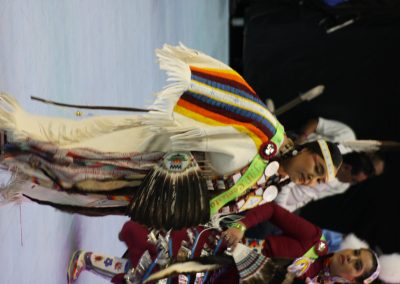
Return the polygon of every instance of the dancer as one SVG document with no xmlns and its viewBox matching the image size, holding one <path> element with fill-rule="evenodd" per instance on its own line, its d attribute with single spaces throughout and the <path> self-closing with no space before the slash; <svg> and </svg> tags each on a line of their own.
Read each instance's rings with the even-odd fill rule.
<svg viewBox="0 0 400 284">
<path fill-rule="evenodd" d="M 321 229 L 302 218 L 285 210 L 275 203 L 268 203 L 251 210 L 239 222 L 231 223 L 229 228 L 223 232 L 221 239 L 205 235 L 200 241 L 191 241 L 190 234 L 185 230 L 171 233 L 167 238 L 171 245 L 169 259 L 173 259 L 166 268 L 149 275 L 156 263 L 163 267 L 166 262 L 159 261 L 161 254 L 155 245 L 148 242 L 152 234 L 144 227 L 131 221 L 127 222 L 120 233 L 120 238 L 128 245 L 129 257 L 133 270 L 125 272 L 126 278 L 133 275 L 131 283 L 149 282 L 181 274 L 180 279 L 188 280 L 190 273 L 194 273 L 191 277 L 199 277 L 198 281 L 208 281 L 212 283 L 265 283 L 292 283 L 297 279 L 307 280 L 307 283 L 370 283 L 378 277 L 380 266 L 376 255 L 371 249 L 349 249 L 327 254 L 327 247 L 322 235 Z M 244 232 L 248 228 L 268 219 L 285 232 L 279 236 L 269 236 L 264 240 L 257 240 L 243 239 Z M 78 252 L 72 257 L 68 273 L 71 281 L 76 280 L 82 270 L 97 270 L 93 265 L 93 258 L 96 253 Z M 176 262 L 179 251 L 184 250 L 180 244 L 195 244 L 196 248 L 188 250 L 193 252 L 189 260 L 182 262 Z M 119 283 L 123 278 L 124 272 L 114 270 L 113 283 Z M 228 247 L 234 248 L 230 255 L 220 254 Z M 217 245 L 212 247 L 204 240 L 217 240 Z M 209 273 L 213 270 L 218 270 L 206 279 L 204 274 L 198 272 Z M 238 243 L 244 241 L 247 246 Z M 202 250 L 207 251 L 201 255 Z"/>
<path fill-rule="evenodd" d="M 287 138 L 281 125 L 240 75 L 224 64 L 200 52 L 181 46 L 174 47 L 166 45 L 156 52 L 161 66 L 174 82 L 159 93 L 149 112 L 143 115 L 91 118 L 80 122 L 30 115 L 23 111 L 12 97 L 1 95 L 0 121 L 12 144 L 7 147 L 3 165 L 18 173 L 14 188 L 23 188 L 22 194 L 38 201 L 65 206 L 72 205 L 71 211 L 89 208 L 89 214 L 98 214 L 94 210 L 125 210 L 129 203 L 128 213 L 133 219 L 148 226 L 168 229 L 195 226 L 208 221 L 212 215 L 224 210 L 230 210 L 227 204 L 244 195 L 251 189 L 253 194 L 246 197 L 233 207 L 243 211 L 272 199 L 265 185 L 267 180 L 279 170 L 280 177 L 287 177 L 300 183 L 328 180 L 334 177 L 341 163 L 341 157 L 335 145 L 321 140 L 299 151 L 292 151 L 293 143 Z M 282 160 L 283 167 L 269 162 L 290 152 L 296 158 Z M 65 192 L 97 193 L 81 199 Z M 62 190 L 63 195 L 46 194 L 48 188 Z M 52 200 L 45 200 L 50 195 Z"/>
</svg>

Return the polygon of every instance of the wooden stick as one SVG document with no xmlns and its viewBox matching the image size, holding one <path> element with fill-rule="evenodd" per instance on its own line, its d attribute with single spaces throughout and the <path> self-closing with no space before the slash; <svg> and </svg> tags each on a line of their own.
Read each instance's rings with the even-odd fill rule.
<svg viewBox="0 0 400 284">
<path fill-rule="evenodd" d="M 77 108 L 84 109 L 88 109 L 109 110 L 120 111 L 141 112 L 148 112 L 153 110 L 151 109 L 143 109 L 139 108 L 108 106 L 100 106 L 82 105 L 78 105 L 62 103 L 49 100 L 33 96 L 31 96 L 31 99 L 34 100 L 44 103 L 64 107 Z"/>
<path fill-rule="evenodd" d="M 291 109 L 295 107 L 304 101 L 309 101 L 315 98 L 321 94 L 324 90 L 324 86 L 323 85 L 319 85 L 304 93 L 299 95 L 299 96 L 292 100 L 275 110 L 275 115 L 277 116 L 281 115 Z"/>
</svg>

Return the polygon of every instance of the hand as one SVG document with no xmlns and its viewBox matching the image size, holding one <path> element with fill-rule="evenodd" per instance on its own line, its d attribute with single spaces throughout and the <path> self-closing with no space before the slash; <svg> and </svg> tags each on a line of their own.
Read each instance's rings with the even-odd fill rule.
<svg viewBox="0 0 400 284">
<path fill-rule="evenodd" d="M 221 236 L 226 240 L 228 247 L 230 247 L 233 249 L 236 247 L 237 243 L 241 241 L 243 239 L 244 233 L 244 232 L 236 228 L 228 228 L 228 229 L 223 232 L 222 232 Z"/>
</svg>

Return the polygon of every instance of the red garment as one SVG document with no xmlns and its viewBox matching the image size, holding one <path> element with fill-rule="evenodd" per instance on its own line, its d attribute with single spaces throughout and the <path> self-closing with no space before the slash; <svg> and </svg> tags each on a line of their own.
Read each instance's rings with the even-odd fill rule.
<svg viewBox="0 0 400 284">
<path fill-rule="evenodd" d="M 313 246 L 320 240 L 322 233 L 321 229 L 303 218 L 288 211 L 277 204 L 272 202 L 254 208 L 248 211 L 245 216 L 241 221 L 248 228 L 252 227 L 262 222 L 269 221 L 278 227 L 284 232 L 280 235 L 272 235 L 267 237 L 264 249 L 263 250 L 263 254 L 270 257 L 286 257 L 295 259 L 302 256 Z M 321 260 L 316 260 L 311 266 L 302 278 L 304 279 L 307 277 L 313 278 L 320 272 L 323 266 Z M 220 282 L 223 283 L 239 283 L 238 276 L 234 276 L 233 270 L 223 275 L 224 279 L 228 282 Z"/>
<path fill-rule="evenodd" d="M 246 213 L 245 218 L 240 221 L 246 225 L 247 229 L 265 221 L 269 221 L 278 227 L 283 231 L 283 235 L 278 235 L 268 236 L 266 239 L 269 246 L 266 247 L 263 252 L 265 256 L 297 258 L 305 254 L 314 244 L 320 240 L 322 232 L 320 228 L 311 223 L 299 216 L 292 213 L 272 202 L 254 208 Z"/>
<path fill-rule="evenodd" d="M 153 260 L 157 257 L 157 250 L 155 246 L 147 242 L 147 238 L 149 231 L 146 227 L 137 223 L 132 221 L 127 221 L 124 225 L 119 235 L 120 240 L 125 242 L 128 247 L 128 256 L 132 264 L 132 267 L 136 267 L 140 258 L 145 251 L 148 250 Z M 176 256 L 183 240 L 189 241 L 186 228 L 178 231 L 171 231 L 170 237 L 172 240 L 172 254 Z M 205 242 L 207 242 L 208 238 L 213 232 L 212 230 L 208 230 L 203 233 L 202 234 L 198 241 L 198 244 L 193 254 L 194 258 L 200 256 L 201 250 L 204 246 Z M 123 278 L 123 274 L 115 276 L 112 280 L 112 282 L 117 284 L 122 283 Z M 199 227 L 194 229 L 200 232 L 205 228 Z M 222 249 L 227 246 L 223 244 L 221 248 Z"/>
<path fill-rule="evenodd" d="M 320 228 L 316 226 L 304 219 L 288 211 L 274 203 L 267 203 L 249 211 L 241 221 L 249 228 L 267 220 L 277 226 L 283 231 L 283 235 L 271 236 L 266 237 L 267 245 L 262 252 L 267 256 L 274 257 L 284 257 L 295 258 L 303 256 L 308 250 L 320 240 L 322 232 Z M 123 227 L 119 238 L 127 244 L 129 253 L 129 257 L 132 263 L 133 267 L 135 267 L 141 255 L 147 250 L 149 250 L 151 257 L 156 258 L 156 247 L 147 243 L 147 238 L 148 230 L 143 226 L 129 220 Z M 175 256 L 183 240 L 187 240 L 186 230 L 181 230 L 170 233 L 173 240 L 173 251 Z M 303 277 L 314 277 L 322 268 L 322 262 L 317 260 L 310 268 Z M 229 273 L 225 274 L 222 283 L 238 283 L 238 277 L 237 273 L 231 273 L 237 270 L 233 270 Z M 118 283 L 118 277 L 114 277 L 114 283 Z M 203 246 L 199 245 L 200 249 Z"/>
</svg>

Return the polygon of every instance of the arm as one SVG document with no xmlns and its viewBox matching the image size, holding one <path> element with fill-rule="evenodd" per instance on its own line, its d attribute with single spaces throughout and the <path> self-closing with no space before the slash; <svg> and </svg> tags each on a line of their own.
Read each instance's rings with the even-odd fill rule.
<svg viewBox="0 0 400 284">
<path fill-rule="evenodd" d="M 350 184 L 348 183 L 343 183 L 339 181 L 335 180 L 333 180 L 333 181 L 316 185 L 315 190 L 314 188 L 315 194 L 315 195 L 312 199 L 315 201 L 321 199 L 334 195 L 339 194 L 346 192 L 348 188 L 349 190 Z"/>
<path fill-rule="evenodd" d="M 299 135 L 296 142 L 297 144 L 301 144 L 304 143 L 309 135 L 315 132 L 318 126 L 319 119 L 318 118 L 314 118 L 309 120 L 300 128 Z"/>
<path fill-rule="evenodd" d="M 297 240 L 297 241 L 306 243 L 310 240 L 313 240 L 321 235 L 321 229 L 303 218 L 288 211 L 273 202 L 271 203 L 267 203 L 258 207 L 251 209 L 240 222 L 242 224 L 247 228 L 253 227 L 259 223 L 266 221 L 269 221 L 280 228 L 284 233 L 285 235 Z M 244 231 L 236 228 L 230 228 L 224 232 L 223 236 L 227 239 L 228 245 L 235 246 L 237 242 L 243 239 Z"/>
<path fill-rule="evenodd" d="M 314 199 L 318 197 L 318 193 L 316 192 L 314 188 L 309 187 L 300 185 L 296 185 L 295 183 L 291 182 L 283 187 L 274 201 L 280 206 L 291 212 L 292 212 L 304 206 Z"/>
<path fill-rule="evenodd" d="M 315 235 L 320 233 L 321 229 L 303 218 L 290 212 L 276 204 L 277 203 L 271 202 L 273 203 L 267 203 L 261 206 L 255 208 L 249 211 L 246 215 L 241 221 L 247 228 L 251 227 L 261 222 L 265 221 L 269 221 L 280 228 L 285 234 L 294 238 L 298 240 L 307 239 L 313 238 Z"/>
<path fill-rule="evenodd" d="M 300 130 L 299 137 L 297 141 L 299 143 L 303 143 L 307 141 L 311 141 L 320 138 L 333 142 L 351 141 L 356 139 L 356 136 L 353 130 L 347 125 L 341 122 L 320 117 L 318 118 L 310 119 Z"/>
<path fill-rule="evenodd" d="M 347 125 L 341 122 L 320 117 L 318 120 L 318 124 L 316 129 L 315 130 L 316 134 L 325 138 L 329 141 L 336 142 L 348 141 L 355 140 L 356 136 L 353 130 Z"/>
</svg>

